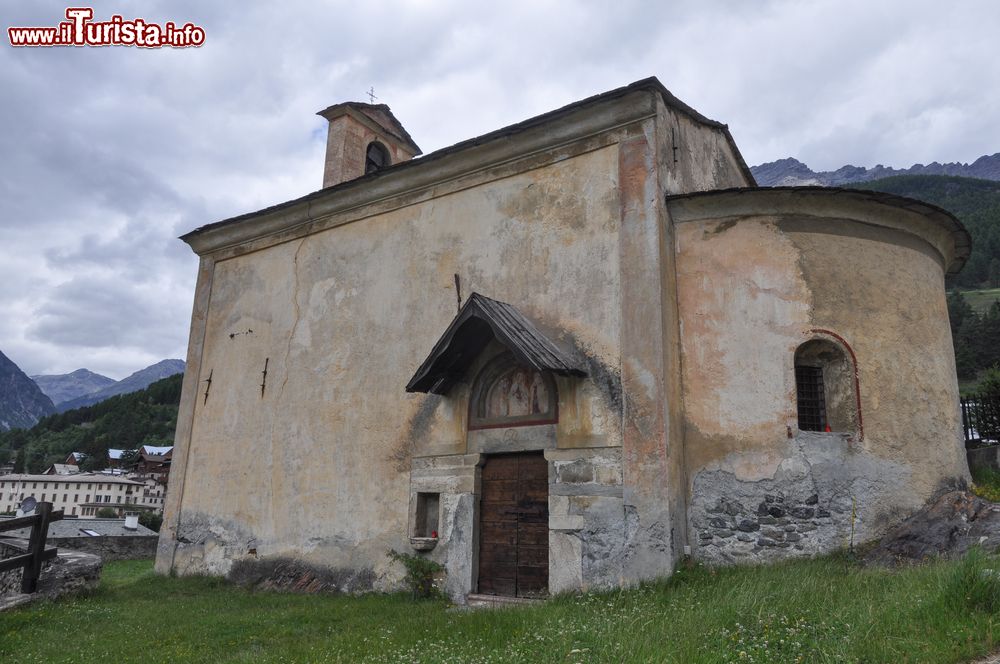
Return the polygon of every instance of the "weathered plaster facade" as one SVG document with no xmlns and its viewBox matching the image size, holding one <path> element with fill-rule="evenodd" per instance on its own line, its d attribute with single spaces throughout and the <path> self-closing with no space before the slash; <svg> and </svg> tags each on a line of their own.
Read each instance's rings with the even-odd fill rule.
<svg viewBox="0 0 1000 664">
<path fill-rule="evenodd" d="M 967 236 L 949 215 L 906 199 L 857 193 L 747 190 L 756 186 L 725 127 L 702 117 L 650 79 L 282 205 L 199 229 L 183 238 L 202 256 L 168 501 L 156 569 L 226 574 L 236 561 L 292 557 L 335 571 L 345 590 L 394 587 L 400 576 L 384 552 L 417 548 L 447 566 L 446 589 L 459 602 L 479 584 L 482 521 L 482 469 L 487 460 L 506 453 L 542 451 L 547 465 L 548 591 L 610 587 L 670 573 L 685 548 L 713 562 L 816 552 L 842 546 L 854 498 L 859 539 L 869 538 L 924 502 L 940 485 L 965 478 L 943 278 L 967 253 Z M 580 370 L 551 376 L 558 400 L 555 422 L 470 427 L 470 407 L 485 366 L 509 349 L 496 335 L 469 358 L 453 347 L 446 391 L 407 394 L 404 385 L 474 291 L 515 308 L 537 335 Z M 856 362 L 860 411 L 852 431 L 799 432 L 796 417 L 795 349 L 815 337 L 849 345 Z M 832 412 L 853 412 L 843 389 L 831 390 Z"/>
<path fill-rule="evenodd" d="M 906 208 L 871 193 L 822 190 L 759 190 L 673 198 L 670 210 L 677 231 L 678 293 L 683 329 L 681 337 L 692 544 L 706 560 L 729 561 L 772 555 L 774 548 L 813 552 L 849 545 L 853 510 L 856 542 L 870 539 L 918 508 L 946 484 L 961 483 L 968 474 L 960 438 L 957 386 L 944 293 L 944 274 L 953 260 L 957 226 L 940 211 L 912 202 Z M 796 349 L 814 338 L 842 348 L 856 375 L 843 376 L 845 425 L 828 433 L 797 430 L 794 360 Z"/>
</svg>

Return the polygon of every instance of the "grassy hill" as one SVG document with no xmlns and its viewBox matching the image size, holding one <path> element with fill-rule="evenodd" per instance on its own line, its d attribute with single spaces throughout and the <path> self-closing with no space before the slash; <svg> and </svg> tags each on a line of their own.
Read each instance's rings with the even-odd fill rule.
<svg viewBox="0 0 1000 664">
<path fill-rule="evenodd" d="M 633 663 L 720 664 L 725 662 L 782 664 L 887 663 L 965 663 L 994 651 L 999 638 L 997 558 L 981 556 L 960 561 L 939 561 L 892 570 L 860 567 L 842 555 L 775 565 L 709 569 L 699 565 L 680 569 L 671 579 L 620 591 L 559 596 L 545 603 L 502 610 L 455 611 L 442 601 L 415 601 L 403 594 L 315 595 L 253 591 L 207 577 L 154 575 L 150 561 L 119 561 L 106 564 L 99 589 L 89 594 L 0 613 L 0 662 L 238 662 L 503 663 Z M 124 633 L 136 647 L 112 639 Z"/>
<path fill-rule="evenodd" d="M 110 398 L 97 404 L 42 418 L 36 425 L 27 430 L 17 429 L 0 433 L 0 463 L 14 458 L 17 472 L 42 472 L 53 463 L 62 463 L 70 452 L 84 452 L 90 459 L 84 462 L 84 469 L 103 468 L 108 448 L 134 449 L 142 445 L 168 446 L 173 444 L 183 374 L 177 374 L 153 383 L 143 390 Z"/>
<path fill-rule="evenodd" d="M 1000 300 L 1000 288 L 993 288 L 991 289 L 969 290 L 962 291 L 962 295 L 972 308 L 975 311 L 981 314 L 989 310 L 993 303 Z"/>
</svg>

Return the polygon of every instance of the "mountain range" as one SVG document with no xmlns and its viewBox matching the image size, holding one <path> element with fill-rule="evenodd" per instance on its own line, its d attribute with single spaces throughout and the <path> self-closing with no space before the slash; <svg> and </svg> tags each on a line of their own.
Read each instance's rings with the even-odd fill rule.
<svg viewBox="0 0 1000 664">
<path fill-rule="evenodd" d="M 117 383 L 114 379 L 81 368 L 68 374 L 58 375 L 35 375 L 30 377 L 52 401 L 57 407 L 62 403 L 72 400 L 108 387 Z"/>
<path fill-rule="evenodd" d="M 47 382 L 51 387 L 42 389 L 54 400 L 57 413 L 95 404 L 112 396 L 134 392 L 145 388 L 155 381 L 183 372 L 185 368 L 184 361 L 177 359 L 166 359 L 140 370 L 117 382 L 84 369 L 61 376 L 46 376 Z M 94 383 L 111 380 L 111 383 L 69 399 L 57 401 L 48 390 L 54 389 L 62 393 L 73 390 L 80 382 L 80 371 L 85 371 L 89 376 L 89 382 Z M 60 378 L 64 380 L 51 380 Z"/>
<path fill-rule="evenodd" d="M 62 375 L 42 375 L 30 377 L 0 351 L 0 431 L 31 427 L 42 417 L 98 403 L 112 396 L 134 392 L 145 388 L 155 381 L 183 372 L 186 364 L 179 359 L 167 359 L 140 370 L 120 381 L 83 369 Z"/>
<path fill-rule="evenodd" d="M 870 169 L 851 165 L 846 165 L 833 171 L 813 171 L 805 164 L 793 158 L 787 158 L 754 166 L 750 169 L 760 186 L 837 186 L 903 175 L 936 175 L 955 176 L 1000 181 L 1000 153 L 981 156 L 969 165 L 957 162 L 947 163 L 916 164 L 906 169 L 899 169 L 878 165 Z"/>
<path fill-rule="evenodd" d="M 32 426 L 42 417 L 55 413 L 56 409 L 51 399 L 12 361 L 0 351 L 0 431 L 6 431 L 15 428 L 26 428 Z"/>
</svg>

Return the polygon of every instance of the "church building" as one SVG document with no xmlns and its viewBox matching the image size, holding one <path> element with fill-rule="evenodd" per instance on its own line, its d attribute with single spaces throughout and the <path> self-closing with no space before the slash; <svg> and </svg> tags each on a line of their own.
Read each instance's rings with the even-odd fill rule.
<svg viewBox="0 0 1000 664">
<path fill-rule="evenodd" d="M 953 216 L 935 206 L 883 193 L 835 188 L 758 188 L 726 125 L 703 117 L 652 77 L 425 155 L 386 105 L 348 102 L 319 112 L 329 125 L 323 189 L 304 197 L 194 230 L 182 238 L 201 259 L 157 571 L 225 575 L 233 568 L 291 558 L 330 572 L 344 591 L 398 588 L 403 570 L 385 555 L 389 548 L 426 556 L 444 565 L 444 589 L 458 603 L 475 594 L 527 597 L 624 585 L 670 574 L 684 555 L 715 564 L 761 562 L 828 552 L 879 536 L 943 489 L 968 481 L 944 282 L 969 257 L 970 236 Z"/>
</svg>

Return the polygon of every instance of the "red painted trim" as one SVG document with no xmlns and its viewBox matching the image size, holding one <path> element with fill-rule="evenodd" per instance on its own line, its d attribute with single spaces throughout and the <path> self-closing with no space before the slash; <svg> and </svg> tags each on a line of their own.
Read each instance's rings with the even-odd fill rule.
<svg viewBox="0 0 1000 664">
<path fill-rule="evenodd" d="M 824 334 L 832 337 L 845 347 L 851 358 L 854 371 L 854 382 L 856 402 L 858 417 L 859 440 L 864 440 L 864 430 L 861 399 L 860 393 L 859 369 L 855 352 L 848 342 L 840 335 L 830 330 L 819 328 L 809 329 L 810 333 Z"/>
</svg>

